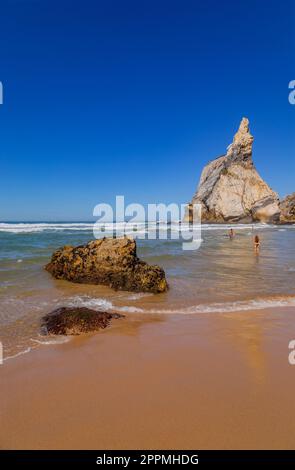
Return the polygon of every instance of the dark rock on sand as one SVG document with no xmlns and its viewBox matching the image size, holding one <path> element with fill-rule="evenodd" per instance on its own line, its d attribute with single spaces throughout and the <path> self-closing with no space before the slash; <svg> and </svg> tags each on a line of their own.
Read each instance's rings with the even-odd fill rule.
<svg viewBox="0 0 295 470">
<path fill-rule="evenodd" d="M 293 194 L 289 195 L 280 202 L 280 207 L 281 211 L 280 220 L 281 223 L 295 223 L 295 193 L 291 193 Z"/>
<path fill-rule="evenodd" d="M 110 323 L 112 319 L 124 318 L 124 315 L 106 312 L 101 312 L 83 307 L 71 308 L 63 307 L 57 309 L 43 317 L 42 322 L 42 330 L 45 334 L 64 335 L 77 335 L 84 333 L 95 331 L 106 328 Z"/>
<path fill-rule="evenodd" d="M 168 288 L 164 270 L 160 267 L 156 265 L 152 266 L 141 260 L 137 257 L 135 240 L 124 237 L 116 239 L 108 238 L 92 241 L 85 245 L 75 247 L 69 246 L 65 246 L 53 253 L 51 261 L 44 268 L 58 279 L 63 279 L 77 283 L 96 284 L 106 285 L 116 289 L 140 292 L 145 292 L 158 293 L 166 291 Z"/>
</svg>

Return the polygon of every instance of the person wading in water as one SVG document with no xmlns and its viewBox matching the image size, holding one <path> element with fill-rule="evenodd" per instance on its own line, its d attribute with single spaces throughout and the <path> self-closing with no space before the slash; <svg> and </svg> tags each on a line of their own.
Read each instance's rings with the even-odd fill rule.
<svg viewBox="0 0 295 470">
<path fill-rule="evenodd" d="M 229 238 L 232 239 L 234 238 L 235 234 L 234 230 L 231 228 L 229 231 Z"/>
<path fill-rule="evenodd" d="M 254 249 L 256 254 L 259 254 L 260 246 L 260 239 L 258 235 L 255 235 L 254 240 Z"/>
</svg>

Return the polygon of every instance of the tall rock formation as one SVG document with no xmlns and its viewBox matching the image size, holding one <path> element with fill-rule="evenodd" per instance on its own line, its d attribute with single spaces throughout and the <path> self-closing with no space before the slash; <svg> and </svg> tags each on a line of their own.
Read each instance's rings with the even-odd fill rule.
<svg viewBox="0 0 295 470">
<path fill-rule="evenodd" d="M 261 178 L 254 166 L 252 158 L 252 147 L 254 139 L 249 130 L 249 122 L 247 118 L 243 118 L 232 144 L 228 146 L 226 154 L 212 161 L 203 169 L 197 191 L 190 204 L 200 203 L 202 207 L 202 222 L 222 223 L 227 222 L 240 222 L 247 223 L 258 221 L 269 223 L 278 222 L 280 217 L 279 200 L 278 196 Z M 192 204 L 189 206 L 185 220 L 190 220 Z"/>
</svg>

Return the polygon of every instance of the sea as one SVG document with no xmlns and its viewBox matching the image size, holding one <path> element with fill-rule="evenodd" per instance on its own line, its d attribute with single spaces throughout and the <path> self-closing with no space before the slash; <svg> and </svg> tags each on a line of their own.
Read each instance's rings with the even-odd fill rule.
<svg viewBox="0 0 295 470">
<path fill-rule="evenodd" d="M 39 347 L 72 340 L 67 337 L 45 337 L 40 328 L 42 316 L 61 306 L 84 306 L 98 310 L 123 313 L 130 318 L 134 315 L 146 318 L 150 315 L 172 316 L 203 315 L 225 315 L 229 313 L 276 309 L 295 306 L 295 225 L 281 226 L 260 224 L 250 225 L 202 225 L 200 231 L 200 247 L 196 250 L 183 250 L 183 238 L 178 236 L 181 228 L 183 234 L 189 228 L 179 222 L 163 223 L 158 221 L 153 228 L 142 223 L 138 230 L 142 237 L 137 240 L 137 255 L 150 264 L 157 264 L 164 268 L 170 289 L 162 294 L 133 293 L 113 290 L 105 286 L 82 285 L 54 279 L 43 269 L 56 249 L 65 245 L 80 245 L 94 239 L 93 222 L 1 222 L 0 227 L 0 340 L 2 345 L 4 361 L 14 359 Z M 101 236 L 112 236 L 115 230 L 117 237 L 126 233 L 126 226 L 112 223 L 101 226 Z M 253 247 L 253 237 L 256 233 L 260 236 L 261 246 L 259 254 L 255 254 Z M 159 233 L 156 239 L 149 239 L 149 229 Z M 231 240 L 227 234 L 232 226 L 236 236 Z M 126 235 L 134 237 L 134 232 Z"/>
</svg>

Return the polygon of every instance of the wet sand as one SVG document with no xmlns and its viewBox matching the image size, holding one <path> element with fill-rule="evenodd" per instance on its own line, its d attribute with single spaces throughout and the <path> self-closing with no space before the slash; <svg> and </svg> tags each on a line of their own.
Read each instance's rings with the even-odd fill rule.
<svg viewBox="0 0 295 470">
<path fill-rule="evenodd" d="M 238 313 L 159 316 L 130 315 L 113 323 L 113 327 L 93 335 L 76 338 L 62 345 L 43 346 L 27 354 L 6 362 L 0 368 L 1 385 L 0 390 L 1 416 L 0 445 L 1 449 L 60 449 L 64 448 L 77 449 L 175 449 L 294 448 L 295 432 L 295 367 L 288 363 L 288 343 L 295 338 L 294 307 Z"/>
</svg>

